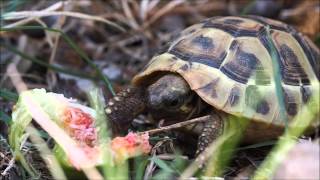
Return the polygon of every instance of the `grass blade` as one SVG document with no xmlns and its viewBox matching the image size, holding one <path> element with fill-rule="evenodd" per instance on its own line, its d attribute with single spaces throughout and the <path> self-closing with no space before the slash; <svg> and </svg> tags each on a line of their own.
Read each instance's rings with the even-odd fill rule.
<svg viewBox="0 0 320 180">
<path fill-rule="evenodd" d="M 0 121 L 2 121 L 7 124 L 10 124 L 12 120 L 11 117 L 2 111 L 0 109 Z"/>
<path fill-rule="evenodd" d="M 9 101 L 16 102 L 18 99 L 18 95 L 15 93 L 9 91 L 5 89 L 0 89 L 0 97 L 4 98 L 4 99 Z"/>
<path fill-rule="evenodd" d="M 295 118 L 289 126 L 285 134 L 281 136 L 277 144 L 269 155 L 259 168 L 255 173 L 253 179 L 259 180 L 264 179 L 271 179 L 275 171 L 278 166 L 283 160 L 288 152 L 297 142 L 297 137 L 301 136 L 304 131 L 311 125 L 313 121 L 317 119 L 316 117 L 319 112 L 319 91 L 316 91 L 314 96 L 307 105 L 303 107 L 303 108 Z"/>
<path fill-rule="evenodd" d="M 10 51 L 11 51 L 16 54 L 24 58 L 25 59 L 37 64 L 53 70 L 58 72 L 70 75 L 87 79 L 95 79 L 94 77 L 86 75 L 87 74 L 79 73 L 79 72 L 68 69 L 64 69 L 57 66 L 46 63 L 44 62 L 46 61 L 42 60 L 29 56 L 13 47 L 12 46 L 1 43 L 0 45 L 4 47 Z"/>
<path fill-rule="evenodd" d="M 112 86 L 110 81 L 109 80 L 102 72 L 98 67 L 97 65 L 93 63 L 85 53 L 68 37 L 65 33 L 60 30 L 46 27 L 38 26 L 19 26 L 21 27 L 9 28 L 0 28 L 0 32 L 3 31 L 8 31 L 23 30 L 27 30 L 38 29 L 47 30 L 53 32 L 60 33 L 62 38 L 67 42 L 70 46 L 82 59 L 94 69 L 98 75 L 108 88 L 112 95 L 115 95 L 115 93 Z M 7 47 L 9 46 L 7 45 L 6 45 Z"/>
<path fill-rule="evenodd" d="M 163 170 L 167 172 L 175 172 L 166 162 L 160 159 L 156 156 L 154 156 L 151 158 L 151 162 L 152 161 L 156 164 Z"/>
</svg>

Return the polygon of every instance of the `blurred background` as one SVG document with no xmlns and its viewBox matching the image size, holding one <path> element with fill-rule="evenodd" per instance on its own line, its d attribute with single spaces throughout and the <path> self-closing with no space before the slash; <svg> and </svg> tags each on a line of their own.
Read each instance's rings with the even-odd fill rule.
<svg viewBox="0 0 320 180">
<path fill-rule="evenodd" d="M 5 15 L 1 20 L 1 27 L 16 27 L 20 25 L 35 26 L 43 26 L 61 30 L 87 55 L 89 59 L 101 69 L 103 74 L 107 76 L 113 84 L 116 91 L 129 83 L 131 78 L 148 62 L 153 55 L 163 49 L 166 43 L 185 28 L 206 18 L 214 16 L 241 15 L 254 14 L 280 20 L 294 26 L 299 30 L 307 35 L 319 45 L 319 0 L 232 0 L 199 0 L 195 1 L 183 0 L 121 0 L 105 1 L 101 0 L 91 1 L 82 0 L 76 1 L 59 1 L 49 0 L 45 1 L 27 0 L 17 0 L 5 1 L 1 0 L 1 14 Z M 9 89 L 13 89 L 12 85 L 5 75 L 7 66 L 14 59 L 19 60 L 18 69 L 29 88 L 43 87 L 51 91 L 59 92 L 71 96 L 83 99 L 83 90 L 88 89 L 93 81 L 88 81 L 78 76 L 71 76 L 51 68 L 42 64 L 58 66 L 68 70 L 77 72 L 84 75 L 89 75 L 97 77 L 93 68 L 84 61 L 75 50 L 70 47 L 66 41 L 62 39 L 60 33 L 46 31 L 39 29 L 19 30 L 7 32 L 1 32 L 1 42 L 11 46 L 28 56 L 39 59 L 41 63 L 32 62 L 1 46 L 0 74 L 1 74 L 0 85 Z M 9 12 L 20 12 L 15 14 Z"/>
</svg>

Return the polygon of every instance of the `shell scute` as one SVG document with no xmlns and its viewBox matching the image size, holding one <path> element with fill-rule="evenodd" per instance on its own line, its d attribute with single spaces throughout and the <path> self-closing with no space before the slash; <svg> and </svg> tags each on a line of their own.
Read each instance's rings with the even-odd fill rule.
<svg viewBox="0 0 320 180">
<path fill-rule="evenodd" d="M 191 62 L 196 62 L 200 63 L 205 64 L 212 67 L 219 67 L 222 62 L 227 54 L 226 50 L 231 42 L 232 37 L 222 31 L 218 30 L 205 29 L 201 29 L 190 36 L 176 40 L 168 51 L 169 53 L 173 54 L 179 58 Z M 224 42 L 226 43 L 219 43 Z"/>
<path fill-rule="evenodd" d="M 207 21 L 203 24 L 203 28 L 219 29 L 228 33 L 234 37 L 245 36 L 256 36 L 259 31 L 263 28 L 263 25 L 252 20 L 246 18 L 236 17 L 230 16 L 232 17 L 225 17 L 216 19 L 212 19 Z"/>
<path fill-rule="evenodd" d="M 249 37 L 245 38 L 243 37 L 241 38 L 236 38 L 233 42 L 228 54 L 220 68 L 221 72 L 223 73 L 231 79 L 241 83 L 246 84 L 249 82 L 253 84 L 257 83 L 266 85 L 271 83 L 272 71 L 273 73 L 271 57 L 268 52 L 259 41 L 257 38 Z"/>
<path fill-rule="evenodd" d="M 251 53 L 246 52 L 242 50 L 238 47 L 235 51 L 233 57 L 226 63 L 220 68 L 222 72 L 232 79 L 233 79 L 241 83 L 247 83 L 248 80 L 251 76 L 252 72 L 256 70 L 257 63 L 259 63 L 259 61 L 255 55 Z"/>
<path fill-rule="evenodd" d="M 290 85 L 298 86 L 301 84 L 309 84 L 313 79 L 317 79 L 315 74 L 303 50 L 298 42 L 289 34 L 285 32 L 275 30 L 271 33 L 272 39 L 279 55 L 279 62 L 281 73 L 282 80 L 285 84 Z"/>
</svg>

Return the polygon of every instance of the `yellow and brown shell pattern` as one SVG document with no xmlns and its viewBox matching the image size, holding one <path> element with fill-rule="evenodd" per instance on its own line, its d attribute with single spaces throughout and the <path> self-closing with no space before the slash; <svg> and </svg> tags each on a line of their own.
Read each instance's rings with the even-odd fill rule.
<svg viewBox="0 0 320 180">
<path fill-rule="evenodd" d="M 306 104 L 314 93 L 319 92 L 320 60 L 320 53 L 318 48 L 307 38 L 290 26 L 281 22 L 257 16 L 231 17 L 214 17 L 192 26 L 183 31 L 170 45 L 169 49 L 164 53 L 154 57 L 142 72 L 133 79 L 133 84 L 138 85 L 144 82 L 155 73 L 161 71 L 169 71 L 177 73 L 184 77 L 194 91 L 206 102 L 216 108 L 237 116 L 241 116 L 267 123 L 271 123 L 275 125 L 284 125 L 284 121 L 280 119 L 280 110 L 276 93 L 275 72 L 280 80 L 286 113 L 289 120 L 296 116 L 301 108 Z M 278 63 L 275 67 L 273 63 Z"/>
</svg>

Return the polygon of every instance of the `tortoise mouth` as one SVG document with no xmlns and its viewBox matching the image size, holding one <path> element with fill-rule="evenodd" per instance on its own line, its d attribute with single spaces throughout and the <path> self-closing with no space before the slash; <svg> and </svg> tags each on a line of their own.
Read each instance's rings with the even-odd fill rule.
<svg viewBox="0 0 320 180">
<path fill-rule="evenodd" d="M 199 115 L 203 108 L 203 101 L 199 98 L 195 92 L 191 91 L 187 99 L 184 100 L 183 104 L 173 107 L 170 108 L 166 106 L 156 106 L 155 108 L 151 106 L 148 106 L 148 110 L 152 116 L 152 118 L 156 121 L 162 120 L 164 119 L 166 124 L 170 124 L 178 122 L 184 121 L 192 117 Z"/>
</svg>

